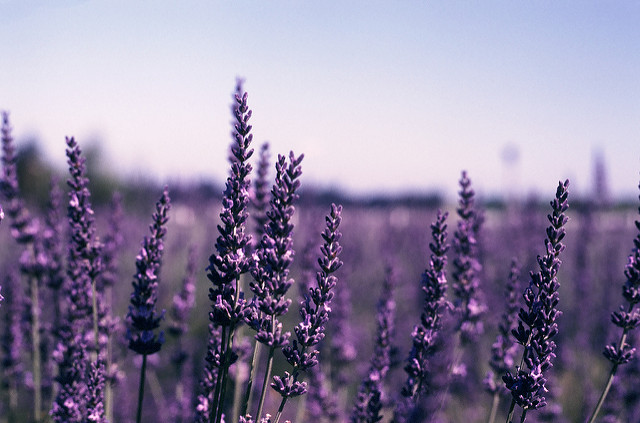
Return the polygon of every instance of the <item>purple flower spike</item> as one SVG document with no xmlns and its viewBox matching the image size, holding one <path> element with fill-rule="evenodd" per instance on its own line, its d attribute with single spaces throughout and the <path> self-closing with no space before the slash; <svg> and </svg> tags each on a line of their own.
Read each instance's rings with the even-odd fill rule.
<svg viewBox="0 0 640 423">
<path fill-rule="evenodd" d="M 519 308 L 517 291 L 519 282 L 520 270 L 517 261 L 513 259 L 509 276 L 506 287 L 505 295 L 507 303 L 506 309 L 499 324 L 499 333 L 494 344 L 492 346 L 492 355 L 490 361 L 491 370 L 485 379 L 485 387 L 487 391 L 493 394 L 502 392 L 504 387 L 499 381 L 502 375 L 506 374 L 514 365 L 516 344 L 511 337 L 511 332 L 516 328 L 517 317 Z"/>
<path fill-rule="evenodd" d="M 2 174 L 0 181 L 0 189 L 8 203 L 6 205 L 8 214 L 11 220 L 11 234 L 16 241 L 21 244 L 28 244 L 32 242 L 35 235 L 36 235 L 37 229 L 25 206 L 20 194 L 18 182 L 16 157 L 14 141 L 12 135 L 12 129 L 9 122 L 9 114 L 3 111 L 2 116 L 1 139 L 2 137 L 2 163 L 3 167 Z"/>
<path fill-rule="evenodd" d="M 4 295 L 6 296 L 6 301 L 2 304 L 5 309 L 2 324 L 2 334 L 0 340 L 0 349 L 1 353 L 0 364 L 3 376 L 3 382 L 9 391 L 16 392 L 19 386 L 23 383 L 24 373 L 24 366 L 22 362 L 25 347 L 24 342 L 24 337 L 22 325 L 22 312 L 24 308 L 23 295 L 16 270 L 12 270 L 7 273 L 3 280 Z M 17 404 L 9 404 L 10 409 L 17 407 Z"/>
<path fill-rule="evenodd" d="M 251 198 L 251 202 L 254 212 L 253 216 L 256 226 L 256 242 L 259 244 L 263 234 L 265 226 L 268 220 L 266 213 L 269 205 L 269 188 L 268 177 L 270 164 L 269 157 L 269 144 L 266 142 L 262 144 L 259 154 L 259 160 L 256 172 L 257 176 L 255 180 L 254 187 Z"/>
<path fill-rule="evenodd" d="M 267 214 L 268 221 L 264 228 L 264 235 L 256 255 L 255 265 L 251 270 L 252 275 L 256 280 L 249 285 L 255 296 L 255 304 L 258 314 L 258 320 L 254 327 L 257 331 L 256 340 L 275 349 L 288 344 L 289 333 L 279 333 L 281 325 L 276 318 L 287 313 L 291 299 L 284 298 L 293 281 L 289 276 L 289 268 L 293 261 L 294 256 L 292 235 L 294 226 L 291 222 L 295 210 L 293 203 L 298 197 L 296 191 L 300 184 L 299 178 L 301 174 L 300 164 L 304 156 L 297 157 L 291 152 L 289 158 L 289 164 L 284 156 L 279 156 L 276 166 L 277 175 L 275 184 L 272 190 L 271 206 Z"/>
<path fill-rule="evenodd" d="M 242 274 L 248 272 L 251 263 L 246 251 L 251 237 L 245 233 L 246 222 L 248 218 L 247 208 L 249 201 L 249 174 L 252 168 L 248 161 L 254 151 L 248 147 L 252 140 L 251 127 L 248 123 L 252 113 L 247 106 L 247 97 L 246 92 L 242 97 L 236 96 L 237 106 L 235 110 L 236 120 L 234 137 L 235 141 L 231 149 L 231 172 L 226 184 L 223 200 L 223 208 L 220 214 L 222 225 L 217 226 L 220 233 L 216 243 L 216 252 L 210 256 L 207 276 L 214 285 L 210 290 L 209 297 L 213 304 L 213 311 L 210 318 L 213 323 L 222 326 L 229 326 L 234 321 L 240 321 L 242 309 L 242 302 L 238 301 L 236 284 Z"/>
<path fill-rule="evenodd" d="M 636 228 L 639 232 L 633 241 L 634 246 L 628 258 L 624 272 L 626 280 L 622 288 L 622 296 L 626 302 L 626 306 L 620 306 L 619 310 L 612 313 L 611 317 L 612 323 L 622 329 L 620 339 L 617 343 L 613 342 L 605 347 L 604 355 L 612 364 L 608 380 L 588 423 L 594 422 L 612 385 L 616 373 L 620 365 L 628 363 L 633 359 L 635 359 L 636 349 L 632 346 L 629 338 L 640 324 L 640 309 L 635 307 L 640 301 L 640 221 L 635 221 Z"/>
<path fill-rule="evenodd" d="M 105 367 L 103 362 L 99 360 L 100 361 L 91 363 L 89 373 L 88 381 L 87 420 L 88 422 L 103 423 L 107 423 L 107 419 L 105 418 L 104 399 L 105 377 Z"/>
<path fill-rule="evenodd" d="M 99 258 L 99 247 L 94 241 L 94 219 L 90 199 L 90 193 L 88 189 L 88 180 L 85 175 L 85 158 L 81 154 L 80 148 L 73 137 L 65 139 L 68 147 L 66 151 L 71 178 L 67 182 L 70 188 L 68 207 L 68 217 L 71 228 L 71 238 L 68 252 L 69 256 L 67 274 L 70 284 L 71 304 L 70 313 L 75 320 L 82 320 L 92 315 L 92 297 L 91 286 L 100 273 L 101 269 Z"/>
<path fill-rule="evenodd" d="M 156 309 L 158 278 L 164 246 L 164 239 L 170 206 L 170 201 L 166 186 L 162 195 L 156 206 L 156 211 L 153 215 L 153 222 L 150 227 L 151 237 L 145 237 L 139 254 L 136 259 L 136 273 L 132 284 L 134 289 L 131 298 L 131 303 L 127 317 L 128 328 L 127 333 L 127 338 L 129 342 L 129 348 L 139 354 L 150 355 L 159 351 L 164 341 L 164 332 L 157 335 L 153 332 L 160 327 L 160 322 L 164 317 L 164 311 L 158 315 Z"/>
<path fill-rule="evenodd" d="M 330 304 L 333 298 L 337 279 L 333 274 L 343 265 L 339 258 L 342 248 L 339 243 L 342 234 L 338 231 L 341 220 L 342 207 L 332 204 L 331 211 L 326 218 L 326 226 L 322 236 L 324 243 L 321 248 L 322 257 L 317 260 L 320 268 L 316 275 L 317 285 L 309 289 L 300 311 L 301 321 L 295 328 L 296 340 L 282 349 L 285 358 L 293 368 L 293 373 L 285 372 L 285 376 L 274 376 L 271 387 L 283 397 L 276 418 L 277 422 L 288 398 L 304 394 L 307 390 L 306 383 L 297 381 L 300 372 L 317 365 L 317 359 L 318 351 L 313 349 L 324 337 L 325 326 L 328 321 L 331 310 Z"/>
<path fill-rule="evenodd" d="M 216 252 L 210 256 L 207 276 L 213 285 L 209 290 L 209 298 L 212 303 L 212 310 L 208 318 L 216 328 L 223 328 L 223 338 L 219 344 L 220 351 L 209 351 L 207 355 L 220 355 L 220 367 L 217 377 L 215 391 L 211 402 L 210 421 L 220 423 L 222 416 L 222 407 L 226 390 L 226 381 L 229 368 L 237 359 L 237 355 L 233 350 L 233 340 L 236 327 L 242 323 L 247 313 L 246 301 L 240 289 L 240 276 L 249 271 L 251 264 L 250 249 L 251 237 L 245 233 L 248 216 L 249 194 L 251 166 L 248 162 L 254 151 L 249 148 L 253 137 L 250 132 L 252 128 L 249 124 L 251 113 L 247 105 L 247 94 L 240 95 L 238 91 L 235 97 L 236 104 L 233 109 L 235 120 L 232 145 L 229 158 L 231 165 L 230 175 L 227 179 L 222 201 L 223 205 L 220 217 L 222 224 L 218 226 L 219 236 L 215 243 Z M 241 90 L 240 82 L 237 90 Z M 210 342 L 209 347 L 215 344 Z"/>
<path fill-rule="evenodd" d="M 387 269 L 383 286 L 377 308 L 377 331 L 376 342 L 368 374 L 362 382 L 357 395 L 356 402 L 351 417 L 351 423 L 376 423 L 382 419 L 381 411 L 383 403 L 383 390 L 384 380 L 391 364 L 391 340 L 393 333 L 396 303 L 393 297 L 393 292 L 395 283 L 393 270 L 389 265 Z"/>
<path fill-rule="evenodd" d="M 622 289 L 622 295 L 627 304 L 620 307 L 619 311 L 613 312 L 611 316 L 612 323 L 621 328 L 624 335 L 640 326 L 640 310 L 635 307 L 640 301 L 640 221 L 636 221 L 635 224 L 639 232 L 633 241 L 634 247 L 628 259 L 624 272 L 626 279 Z M 635 356 L 635 349 L 627 342 L 624 336 L 620 343 L 612 343 L 606 346 L 604 353 L 605 357 L 615 365 L 628 363 Z"/>
<path fill-rule="evenodd" d="M 431 228 L 433 241 L 429 245 L 431 252 L 429 264 L 422 278 L 422 289 L 425 294 L 422 313 L 420 319 L 420 323 L 415 326 L 413 332 L 413 345 L 404 369 L 408 376 L 406 383 L 402 390 L 402 394 L 406 397 L 414 398 L 426 392 L 429 385 L 430 376 L 429 371 L 429 361 L 436 349 L 438 335 L 442 325 L 442 314 L 448 304 L 445 297 L 447 286 L 445 270 L 447 262 L 447 252 L 449 247 L 446 242 L 447 234 L 446 220 L 449 214 L 438 211 L 436 219 Z"/>
<path fill-rule="evenodd" d="M 545 406 L 546 380 L 543 376 L 543 372 L 552 366 L 556 345 L 553 339 L 557 334 L 558 330 L 556 319 L 562 314 L 557 307 L 559 300 L 557 275 L 561 262 L 558 257 L 565 247 L 561 242 L 565 236 L 564 226 L 568 220 L 565 213 L 568 208 L 568 180 L 558 185 L 555 198 L 551 203 L 553 213 L 547 216 L 550 224 L 546 231 L 545 248 L 545 255 L 537 259 L 540 271 L 536 273 L 530 272 L 531 280 L 523 295 L 526 307 L 520 309 L 518 327 L 512 331 L 517 343 L 525 346 L 521 365 L 516 367 L 516 375 L 509 372 L 503 377 L 506 388 L 511 391 L 512 399 L 508 420 L 513 416 L 514 408 L 517 403 L 523 410 L 523 418 L 528 410 L 534 410 Z"/>
<path fill-rule="evenodd" d="M 452 288 L 456 298 L 455 303 L 455 308 L 459 315 L 458 329 L 463 343 L 475 340 L 483 331 L 481 316 L 486 312 L 486 307 L 480 298 L 479 287 L 480 280 L 479 275 L 482 269 L 478 256 L 477 237 L 482 218 L 474 207 L 475 199 L 475 194 L 471 186 L 471 181 L 463 170 L 461 180 L 459 181 L 461 189 L 459 193 L 459 205 L 457 212 L 460 218 L 457 229 L 454 234 L 453 249 L 455 256 L 453 261 Z"/>
</svg>

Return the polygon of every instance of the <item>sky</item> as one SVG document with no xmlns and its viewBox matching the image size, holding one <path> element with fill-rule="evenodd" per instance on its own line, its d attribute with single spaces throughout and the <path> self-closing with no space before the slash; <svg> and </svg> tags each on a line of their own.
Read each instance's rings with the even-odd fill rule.
<svg viewBox="0 0 640 423">
<path fill-rule="evenodd" d="M 81 146 L 100 142 L 104 167 L 129 179 L 142 175 L 159 181 L 203 179 L 221 183 L 226 176 L 231 126 L 230 103 L 236 77 L 245 78 L 256 152 L 263 141 L 270 141 L 272 154 L 304 153 L 302 185 L 339 189 L 355 195 L 441 192 L 453 197 L 462 170 L 467 170 L 479 195 L 538 193 L 552 197 L 559 180 L 570 179 L 574 192 L 587 196 L 591 188 L 593 162 L 598 154 L 604 159 L 612 195 L 630 197 L 637 195 L 640 159 L 640 1 L 574 1 L 188 1 L 0 0 L 0 109 L 9 111 L 17 143 L 36 138 L 52 164 L 65 168 L 64 136 L 74 136 Z"/>
</svg>

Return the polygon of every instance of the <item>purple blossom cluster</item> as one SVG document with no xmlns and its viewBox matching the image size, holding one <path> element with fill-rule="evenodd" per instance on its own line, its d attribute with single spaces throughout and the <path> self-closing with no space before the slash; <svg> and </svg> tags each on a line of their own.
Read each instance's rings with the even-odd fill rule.
<svg viewBox="0 0 640 423">
<path fill-rule="evenodd" d="M 164 238 L 167 232 L 166 227 L 168 220 L 168 212 L 170 208 L 170 200 L 166 186 L 162 195 L 156 204 L 156 210 L 153 216 L 153 222 L 150 228 L 151 236 L 144 238 L 141 249 L 136 259 L 136 271 L 132 285 L 134 289 L 131 295 L 129 310 L 127 317 L 128 328 L 127 333 L 127 339 L 129 343 L 129 348 L 138 354 L 145 356 L 153 354 L 160 350 L 164 342 L 164 332 L 156 333 L 155 331 L 160 327 L 160 323 L 164 318 L 164 311 L 160 314 L 156 309 L 158 290 L 158 281 L 164 247 Z"/>
<path fill-rule="evenodd" d="M 536 273 L 530 272 L 531 280 L 523 295 L 526 309 L 522 307 L 518 314 L 518 326 L 512 332 L 517 342 L 524 347 L 521 364 L 516 367 L 516 373 L 507 372 L 503 377 L 507 389 L 511 391 L 512 399 L 508 421 L 512 415 L 516 404 L 522 408 L 524 416 L 530 410 L 534 410 L 545 406 L 546 379 L 543 372 L 550 368 L 555 354 L 556 345 L 553 340 L 558 332 L 557 318 L 562 314 L 558 307 L 559 299 L 557 274 L 561 263 L 558 256 L 566 248 L 562 242 L 566 233 L 564 227 L 568 220 L 565 213 L 568 208 L 568 190 L 569 180 L 559 183 L 555 198 L 551 203 L 553 213 L 547 216 L 550 224 L 546 231 L 545 248 L 545 255 L 537 259 L 540 270 Z"/>
<path fill-rule="evenodd" d="M 301 372 L 306 371 L 318 364 L 318 350 L 313 348 L 325 337 L 325 326 L 328 321 L 331 310 L 330 304 L 333 298 L 337 279 L 334 273 L 343 265 L 339 258 L 342 248 L 339 243 L 342 234 L 338 231 L 342 218 L 342 207 L 332 204 L 331 211 L 325 221 L 326 225 L 322 234 L 323 244 L 321 248 L 322 255 L 318 260 L 319 270 L 316 274 L 316 285 L 310 287 L 301 305 L 300 314 L 301 320 L 295 328 L 296 340 L 282 349 L 285 358 L 291 367 L 291 372 L 285 370 L 284 375 L 274 375 L 271 386 L 282 398 L 276 417 L 277 422 L 288 399 L 302 395 L 307 392 L 307 383 L 299 380 Z"/>
</svg>

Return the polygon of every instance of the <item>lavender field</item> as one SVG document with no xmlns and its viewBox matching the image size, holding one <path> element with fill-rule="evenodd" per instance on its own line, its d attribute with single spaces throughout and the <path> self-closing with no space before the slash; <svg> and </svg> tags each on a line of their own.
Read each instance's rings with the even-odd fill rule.
<svg viewBox="0 0 640 423">
<path fill-rule="evenodd" d="M 238 85 L 232 106 L 233 117 L 226 185 L 217 191 L 181 186 L 123 186 L 125 193 L 101 185 L 99 202 L 80 139 L 66 138 L 67 175 L 44 181 L 27 172 L 19 184 L 18 154 L 9 113 L 2 114 L 2 206 L 0 270 L 0 422 L 512 422 L 640 422 L 640 364 L 635 355 L 640 297 L 640 227 L 637 204 L 621 204 L 596 196 L 573 198 L 569 181 L 560 175 L 543 197 L 490 203 L 476 196 L 473 176 L 461 169 L 457 201 L 363 201 L 305 189 L 303 152 L 276 152 L 252 138 L 250 96 Z M 49 187 L 45 202 L 23 195 L 35 185 Z"/>
</svg>

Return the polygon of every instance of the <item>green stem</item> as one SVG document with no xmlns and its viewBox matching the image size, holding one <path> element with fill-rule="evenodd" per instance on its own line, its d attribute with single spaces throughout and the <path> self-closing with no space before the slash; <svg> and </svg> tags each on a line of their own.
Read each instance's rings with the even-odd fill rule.
<svg viewBox="0 0 640 423">
<path fill-rule="evenodd" d="M 511 423 L 513 416 L 516 404 L 515 399 L 512 398 L 511 404 L 510 405 L 509 412 L 507 418 L 506 423 Z"/>
<path fill-rule="evenodd" d="M 216 383 L 212 399 L 211 404 L 209 415 L 209 423 L 215 423 L 217 412 L 219 406 L 221 386 L 223 377 L 223 370 L 225 358 L 226 345 L 227 327 L 223 325 L 221 335 L 221 343 L 220 347 L 221 359 L 220 367 L 219 367 L 216 379 Z"/>
<path fill-rule="evenodd" d="M 158 415 L 168 415 L 167 411 L 165 407 L 164 394 L 159 380 L 152 367 L 147 376 L 147 380 Z"/>
<path fill-rule="evenodd" d="M 8 423 L 17 423 L 16 417 L 18 405 L 18 390 L 15 381 L 11 381 L 9 388 L 9 410 Z"/>
<path fill-rule="evenodd" d="M 266 370 L 265 371 L 264 379 L 259 403 L 258 411 L 256 415 L 256 421 L 260 421 L 260 420 L 265 399 L 269 380 L 272 368 L 274 352 L 276 350 L 272 347 L 270 347 L 269 352 Z"/>
<path fill-rule="evenodd" d="M 612 385 L 619 363 L 614 363 L 611 370 L 607 381 L 605 387 L 591 416 L 588 421 L 588 423 L 594 422 L 597 416 Z M 628 330 L 624 329 L 621 336 L 618 346 L 619 350 L 622 350 L 626 342 L 626 339 L 628 335 Z M 629 313 L 633 312 L 634 305 L 630 304 L 627 311 Z"/>
<path fill-rule="evenodd" d="M 228 383 L 228 375 L 230 364 L 230 359 L 232 352 L 234 329 L 232 325 L 229 330 L 229 338 L 227 343 L 227 347 L 226 351 L 224 355 L 223 374 L 220 396 L 216 419 L 216 423 L 222 423 L 222 416 L 224 401 L 226 395 L 226 391 Z"/>
<path fill-rule="evenodd" d="M 32 330 L 33 352 L 33 374 L 34 396 L 34 420 L 39 423 L 42 417 L 41 412 L 42 408 L 41 375 L 41 363 L 40 340 L 40 331 L 39 316 L 40 312 L 38 278 L 31 278 L 31 298 Z"/>
<path fill-rule="evenodd" d="M 520 423 L 524 423 L 526 418 L 527 411 L 525 408 L 522 413 Z"/>
<path fill-rule="evenodd" d="M 607 382 L 603 391 L 601 394 L 597 404 L 593 412 L 588 421 L 588 423 L 593 423 L 597 416 L 612 385 L 618 366 L 618 364 L 614 364 L 610 372 Z"/>
<path fill-rule="evenodd" d="M 105 381 L 104 402 L 106 420 L 112 423 L 113 419 L 113 389 L 111 377 L 107 377 Z M 107 340 L 107 344 L 106 369 L 107 375 L 110 376 L 109 372 L 110 372 L 112 361 L 113 348 L 111 336 Z"/>
<path fill-rule="evenodd" d="M 146 369 L 147 359 L 147 355 L 143 353 L 143 358 L 140 375 L 139 390 L 137 410 L 136 419 L 136 423 L 141 423 L 142 410 L 142 406 L 144 394 L 145 375 Z"/>
<path fill-rule="evenodd" d="M 488 423 L 494 423 L 496 417 L 497 411 L 499 404 L 500 398 L 499 391 L 496 391 L 493 395 L 492 407 L 491 408 L 490 414 L 488 419 Z"/>
<path fill-rule="evenodd" d="M 288 398 L 289 397 L 283 397 L 279 407 L 275 418 L 274 423 L 278 423 L 285 405 Z"/>
<path fill-rule="evenodd" d="M 236 362 L 235 372 L 234 395 L 233 394 L 232 422 L 236 422 L 239 420 L 240 412 L 242 404 L 242 388 L 245 378 L 247 377 L 245 371 L 245 362 Z"/>
<path fill-rule="evenodd" d="M 253 391 L 253 381 L 255 377 L 256 370 L 258 359 L 260 355 L 260 343 L 254 340 L 254 349 L 249 371 L 249 377 L 246 388 L 244 402 L 241 409 L 241 415 L 244 416 L 247 414 L 248 406 L 252 403 Z M 260 418 L 257 415 L 256 418 Z"/>
<path fill-rule="evenodd" d="M 304 396 L 301 396 L 298 402 L 298 406 L 296 414 L 296 418 L 295 421 L 297 422 L 301 422 L 305 421 L 306 415 L 306 395 L 302 395 Z M 341 409 L 345 409 L 347 408 L 343 408 Z"/>
</svg>

